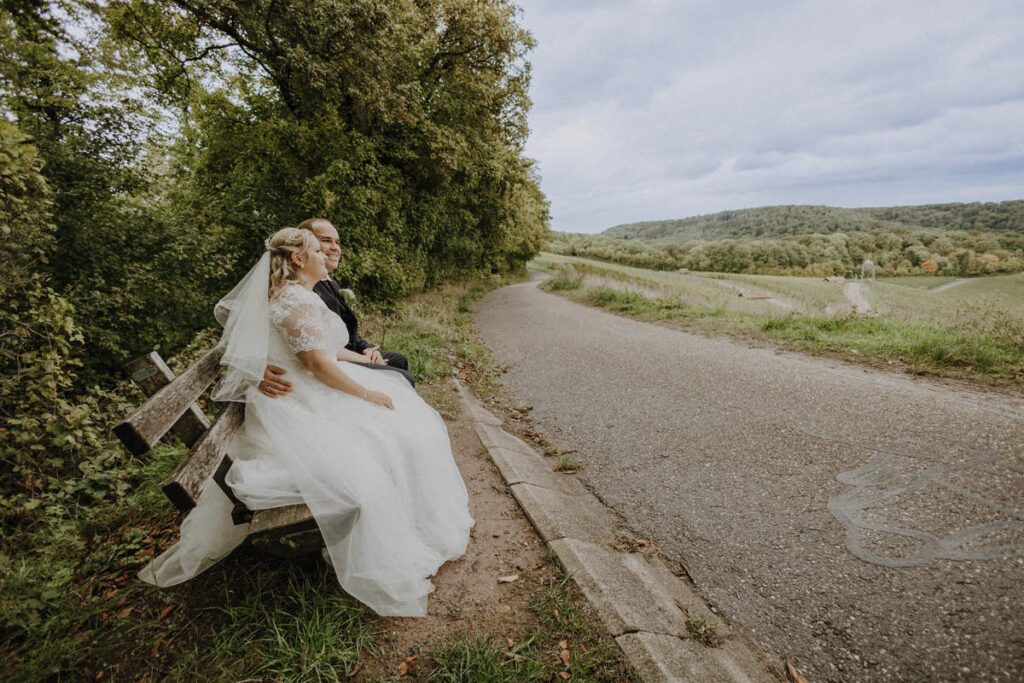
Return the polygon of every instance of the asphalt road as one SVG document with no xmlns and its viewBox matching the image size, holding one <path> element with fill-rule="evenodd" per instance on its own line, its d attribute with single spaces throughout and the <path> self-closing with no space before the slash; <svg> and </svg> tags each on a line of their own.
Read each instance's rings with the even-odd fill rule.
<svg viewBox="0 0 1024 683">
<path fill-rule="evenodd" d="M 812 681 L 1024 680 L 1024 411 L 1020 402 L 989 394 L 957 391 L 898 375 L 701 336 L 630 320 L 573 303 L 526 284 L 502 288 L 481 299 L 475 312 L 478 329 L 499 364 L 507 366 L 506 384 L 521 402 L 532 406 L 536 425 L 560 447 L 578 450 L 585 483 L 643 537 L 653 539 L 668 557 L 684 564 L 707 599 L 731 621 L 744 627 L 774 655 L 793 659 Z"/>
</svg>

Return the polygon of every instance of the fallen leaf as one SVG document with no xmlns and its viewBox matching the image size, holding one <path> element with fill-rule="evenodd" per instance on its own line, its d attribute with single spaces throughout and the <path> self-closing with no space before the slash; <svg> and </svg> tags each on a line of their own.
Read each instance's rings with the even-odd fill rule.
<svg viewBox="0 0 1024 683">
<path fill-rule="evenodd" d="M 172 604 L 166 606 L 160 613 L 158 618 L 163 619 L 166 617 L 175 609 L 176 605 Z"/>
<path fill-rule="evenodd" d="M 119 588 L 110 588 L 104 595 L 105 598 L 109 599 L 115 596 L 119 592 Z"/>
<path fill-rule="evenodd" d="M 809 683 L 807 678 L 800 674 L 792 662 L 787 660 L 786 663 L 787 670 L 794 683 Z"/>
<path fill-rule="evenodd" d="M 126 618 L 130 615 L 133 610 L 133 606 L 129 606 L 124 608 L 118 612 L 118 617 L 122 619 Z"/>
<path fill-rule="evenodd" d="M 500 577 L 496 580 L 500 583 L 511 583 L 517 581 L 519 577 L 518 574 L 511 575 Z"/>
<path fill-rule="evenodd" d="M 510 648 L 514 647 L 515 643 L 515 641 L 511 638 L 506 638 L 507 644 L 509 648 Z"/>
<path fill-rule="evenodd" d="M 562 622 L 562 618 L 557 608 L 553 609 L 553 615 L 557 621 L 558 621 L 560 625 Z"/>
<path fill-rule="evenodd" d="M 563 647 L 560 651 L 559 655 L 561 660 L 566 668 L 571 668 L 571 656 L 569 651 L 567 648 Z"/>
<path fill-rule="evenodd" d="M 403 677 L 413 672 L 415 668 L 415 660 L 418 655 L 412 655 L 404 658 L 404 659 L 400 664 L 398 668 L 398 673 L 399 677 Z"/>
<path fill-rule="evenodd" d="M 560 678 L 564 680 L 568 680 L 571 678 L 571 674 L 568 672 L 564 672 L 564 671 L 559 673 Z"/>
<path fill-rule="evenodd" d="M 564 650 L 568 648 L 568 644 L 567 640 L 561 640 L 559 643 L 559 648 Z"/>
<path fill-rule="evenodd" d="M 498 610 L 500 614 L 507 614 L 511 612 L 512 610 L 511 606 L 507 605 L 501 605 Z"/>
</svg>

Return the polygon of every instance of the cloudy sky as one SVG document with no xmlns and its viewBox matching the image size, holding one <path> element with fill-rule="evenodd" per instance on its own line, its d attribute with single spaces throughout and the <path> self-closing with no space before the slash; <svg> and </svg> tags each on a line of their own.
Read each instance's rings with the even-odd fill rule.
<svg viewBox="0 0 1024 683">
<path fill-rule="evenodd" d="M 853 207 L 1024 198 L 1024 0 L 518 0 L 522 23 L 534 34 L 531 135 L 526 154 L 537 160 L 557 231 L 596 232 L 624 222 L 683 217 L 729 209 L 780 204 L 822 204 Z"/>
</svg>

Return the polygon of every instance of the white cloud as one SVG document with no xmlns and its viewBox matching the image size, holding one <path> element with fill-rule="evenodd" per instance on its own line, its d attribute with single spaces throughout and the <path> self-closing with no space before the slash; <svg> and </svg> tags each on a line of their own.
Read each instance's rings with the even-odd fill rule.
<svg viewBox="0 0 1024 683">
<path fill-rule="evenodd" d="M 522 0 L 524 25 L 535 34 L 532 133 L 526 152 L 537 159 L 557 229 L 594 232 L 624 221 L 677 217 L 748 206 L 801 203 L 855 206 L 1008 199 L 1024 197 L 1024 4 L 1014 0 L 863 2 L 780 0 L 774 3 L 634 0 L 595 2 Z"/>
</svg>

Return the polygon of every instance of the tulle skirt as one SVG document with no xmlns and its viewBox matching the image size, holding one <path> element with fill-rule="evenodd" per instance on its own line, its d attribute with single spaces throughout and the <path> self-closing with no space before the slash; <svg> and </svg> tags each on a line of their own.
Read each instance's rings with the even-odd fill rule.
<svg viewBox="0 0 1024 683">
<path fill-rule="evenodd" d="M 364 386 L 389 394 L 395 407 L 392 411 L 325 386 L 299 367 L 288 372 L 294 388 L 288 396 L 271 399 L 252 389 L 247 397 L 245 422 L 230 450 L 235 462 L 225 481 L 250 509 L 259 510 L 302 502 L 309 507 L 319 527 L 341 587 L 378 613 L 387 616 L 425 616 L 428 596 L 433 587 L 429 579 L 443 563 L 464 554 L 473 522 L 469 513 L 467 491 L 453 459 L 445 425 L 438 414 L 428 406 L 399 374 L 342 362 L 343 371 Z M 215 484 L 206 486 L 195 509 L 183 521 L 180 541 L 139 573 L 142 579 L 161 586 L 172 585 L 191 578 L 230 552 L 246 537 L 246 525 L 232 526 L 230 518 L 231 503 Z"/>
</svg>

